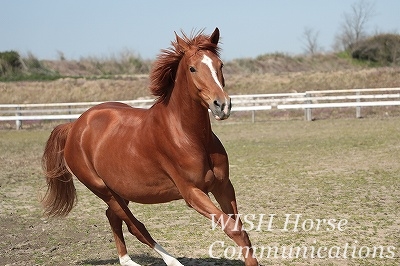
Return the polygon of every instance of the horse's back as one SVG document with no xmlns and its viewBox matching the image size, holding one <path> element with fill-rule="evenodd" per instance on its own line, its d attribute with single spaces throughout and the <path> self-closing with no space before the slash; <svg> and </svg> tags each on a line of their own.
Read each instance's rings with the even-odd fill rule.
<svg viewBox="0 0 400 266">
<path fill-rule="evenodd" d="M 107 102 L 95 106 L 89 109 L 80 116 L 74 123 L 68 137 L 68 142 L 77 144 L 77 140 L 81 140 L 80 143 L 82 149 L 89 151 L 93 150 L 106 140 L 110 141 L 116 138 L 123 142 L 123 138 L 140 132 L 140 128 L 146 114 L 147 109 L 134 108 L 126 104 L 118 102 Z"/>
<path fill-rule="evenodd" d="M 132 109 L 133 107 L 127 104 L 119 102 L 105 102 L 100 104 L 99 104 L 89 109 L 90 110 L 108 109 Z"/>
<path fill-rule="evenodd" d="M 146 109 L 134 108 L 129 105 L 123 103 L 117 102 L 107 102 L 95 106 L 89 109 L 80 116 L 76 121 L 74 127 L 93 127 L 101 131 L 108 127 L 112 126 L 114 127 L 119 125 L 119 124 L 135 126 L 138 122 L 142 121 L 145 113 Z M 129 121 L 129 124 L 126 122 Z M 104 129 L 98 128 L 100 127 Z"/>
</svg>

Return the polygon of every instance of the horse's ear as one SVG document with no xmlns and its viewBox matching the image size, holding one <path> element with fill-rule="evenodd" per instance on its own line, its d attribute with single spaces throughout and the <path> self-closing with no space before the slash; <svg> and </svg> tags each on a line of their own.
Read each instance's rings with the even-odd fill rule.
<svg viewBox="0 0 400 266">
<path fill-rule="evenodd" d="M 220 33 L 218 27 L 216 27 L 214 31 L 210 37 L 210 42 L 216 45 L 218 45 L 219 40 L 220 36 Z"/>
<path fill-rule="evenodd" d="M 175 31 L 176 41 L 181 51 L 185 52 L 187 51 L 189 47 L 187 43 L 180 37 L 179 37 L 177 33 Z"/>
</svg>

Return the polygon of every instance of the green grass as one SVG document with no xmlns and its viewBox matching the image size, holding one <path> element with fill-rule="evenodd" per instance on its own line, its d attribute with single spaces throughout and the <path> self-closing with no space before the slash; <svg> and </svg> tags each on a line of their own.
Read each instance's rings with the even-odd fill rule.
<svg viewBox="0 0 400 266">
<path fill-rule="evenodd" d="M 323 259 L 297 258 L 288 259 L 264 257 L 261 261 L 262 265 L 398 265 L 400 261 L 399 229 L 400 204 L 400 117 L 383 119 L 356 119 L 324 120 L 311 122 L 299 121 L 273 121 L 262 123 L 239 123 L 226 121 L 213 123 L 214 130 L 226 147 L 230 158 L 231 179 L 235 187 L 240 213 L 270 216 L 274 213 L 273 230 L 267 230 L 268 220 L 264 219 L 260 232 L 253 230 L 249 232 L 253 245 L 259 248 L 268 246 L 289 247 L 343 247 L 347 242 L 350 248 L 354 245 L 357 255 L 361 247 L 365 247 L 360 254 L 365 256 L 365 250 L 381 245 L 385 247 L 383 255 L 390 256 L 387 247 L 394 246 L 394 258 L 375 258 Z M 104 214 L 105 204 L 99 200 L 83 186 L 77 182 L 78 204 L 66 219 L 48 219 L 41 216 L 41 210 L 37 198 L 44 190 L 44 182 L 40 168 L 40 156 L 49 131 L 0 131 L 0 199 L 0 225 L 3 229 L 0 264 L 7 264 L 17 257 L 22 264 L 61 265 L 117 265 L 117 257 L 108 223 Z M 146 225 L 153 237 L 172 254 L 180 258 L 184 265 L 241 265 L 236 257 L 231 260 L 209 259 L 209 247 L 215 241 L 224 241 L 225 246 L 235 246 L 221 230 L 211 230 L 211 223 L 181 201 L 171 203 L 156 205 L 130 204 L 131 211 Z M 126 232 L 126 239 L 130 255 L 143 265 L 163 265 L 158 256 Z M 301 225 L 305 220 L 307 226 L 318 219 L 336 219 L 334 230 L 320 229 L 302 230 Z M 296 214 L 301 214 L 299 231 L 282 231 L 287 214 L 294 219 Z M 337 229 L 338 220 L 348 220 L 342 231 Z M 224 253 L 222 247 L 216 247 L 215 253 Z"/>
<path fill-rule="evenodd" d="M 0 82 L 9 82 L 28 81 L 53 81 L 62 78 L 58 73 L 46 74 L 48 73 L 33 73 L 29 74 L 20 73 L 16 74 L 3 76 L 0 76 Z"/>
</svg>

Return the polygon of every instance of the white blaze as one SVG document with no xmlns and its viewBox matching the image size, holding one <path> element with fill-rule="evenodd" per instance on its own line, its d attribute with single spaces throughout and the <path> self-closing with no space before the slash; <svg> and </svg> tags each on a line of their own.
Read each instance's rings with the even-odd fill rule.
<svg viewBox="0 0 400 266">
<path fill-rule="evenodd" d="M 212 76 L 217 85 L 223 90 L 223 88 L 219 80 L 218 81 L 217 72 L 215 69 L 212 64 L 212 59 L 206 55 L 204 55 L 202 60 L 201 62 L 205 64 L 209 67 Z"/>
</svg>

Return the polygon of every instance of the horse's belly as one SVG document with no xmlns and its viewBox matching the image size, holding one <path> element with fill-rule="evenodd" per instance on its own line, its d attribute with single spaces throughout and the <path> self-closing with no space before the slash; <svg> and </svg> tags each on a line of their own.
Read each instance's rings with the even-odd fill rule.
<svg viewBox="0 0 400 266">
<path fill-rule="evenodd" d="M 159 187 L 147 186 L 149 187 L 143 186 L 145 187 L 138 187 L 132 188 L 133 193 L 127 192 L 128 193 L 121 192 L 121 196 L 126 199 L 133 202 L 148 204 L 161 203 L 167 202 L 179 199 L 183 199 L 179 191 L 175 186 L 171 187 L 167 186 Z"/>
<path fill-rule="evenodd" d="M 132 175 L 127 177 L 114 177 L 110 179 L 106 178 L 103 179 L 107 186 L 123 198 L 130 201 L 139 203 L 150 204 L 168 202 L 174 200 L 181 199 L 182 197 L 179 191 L 175 185 L 168 177 L 160 176 L 150 176 L 142 175 L 140 176 Z"/>
</svg>

